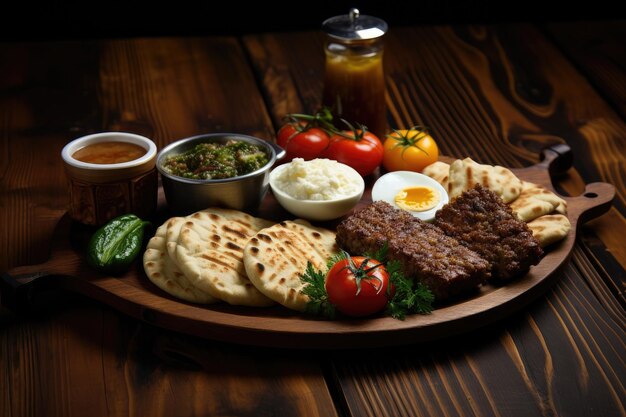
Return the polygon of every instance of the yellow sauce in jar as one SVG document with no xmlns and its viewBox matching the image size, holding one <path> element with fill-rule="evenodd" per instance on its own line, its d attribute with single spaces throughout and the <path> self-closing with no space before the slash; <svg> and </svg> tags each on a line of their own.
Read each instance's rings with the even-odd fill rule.
<svg viewBox="0 0 626 417">
<path fill-rule="evenodd" d="M 382 141 L 387 129 L 385 93 L 385 85 L 384 81 L 382 51 L 362 55 L 346 50 L 337 53 L 327 49 L 323 98 L 323 104 L 333 109 L 334 114 L 352 123 L 363 124 Z"/>
</svg>

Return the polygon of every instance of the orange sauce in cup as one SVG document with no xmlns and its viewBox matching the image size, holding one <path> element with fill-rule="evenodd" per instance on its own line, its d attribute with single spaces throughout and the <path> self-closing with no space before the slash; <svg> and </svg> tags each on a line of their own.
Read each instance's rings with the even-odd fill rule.
<svg viewBox="0 0 626 417">
<path fill-rule="evenodd" d="M 97 164 L 114 164 L 132 161 L 141 157 L 147 153 L 146 149 L 141 146 L 127 142 L 100 142 L 88 145 L 78 150 L 72 154 L 73 158 L 82 162 Z"/>
</svg>

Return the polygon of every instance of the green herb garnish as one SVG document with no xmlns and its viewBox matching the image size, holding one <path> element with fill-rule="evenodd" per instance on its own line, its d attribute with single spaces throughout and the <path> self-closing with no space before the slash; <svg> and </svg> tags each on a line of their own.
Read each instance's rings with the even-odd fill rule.
<svg viewBox="0 0 626 417">
<path fill-rule="evenodd" d="M 325 287 L 325 279 L 328 269 L 324 271 L 314 268 L 311 262 L 307 262 L 307 266 L 304 274 L 301 275 L 301 281 L 306 284 L 301 291 L 304 295 L 308 296 L 310 300 L 307 304 L 305 312 L 315 315 L 320 315 L 330 319 L 334 319 L 336 313 L 336 309 L 334 305 L 330 303 Z"/>
<path fill-rule="evenodd" d="M 385 267 L 389 275 L 389 282 L 395 286 L 395 295 L 387 304 L 385 313 L 396 319 L 404 320 L 407 314 L 430 314 L 433 309 L 434 296 L 427 286 L 405 277 L 402 271 L 401 262 L 388 259 L 388 247 L 386 242 L 382 247 L 375 252 L 364 256 L 381 262 Z M 306 308 L 306 312 L 332 319 L 336 316 L 336 307 L 329 301 L 325 286 L 325 280 L 328 272 L 335 263 L 350 256 L 346 252 L 342 252 L 328 260 L 325 271 L 317 269 L 309 262 L 305 271 L 301 276 L 301 280 L 305 285 L 301 292 L 308 296 L 310 300 Z"/>
</svg>

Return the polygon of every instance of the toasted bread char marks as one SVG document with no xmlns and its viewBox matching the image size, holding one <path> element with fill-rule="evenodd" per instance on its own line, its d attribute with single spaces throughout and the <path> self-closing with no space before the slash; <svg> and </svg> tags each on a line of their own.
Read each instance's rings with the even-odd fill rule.
<svg viewBox="0 0 626 417">
<path fill-rule="evenodd" d="M 249 278 L 260 291 L 273 300 L 291 309 L 300 311 L 304 310 L 309 298 L 301 293 L 303 285 L 300 279 L 310 261 L 316 269 L 324 269 L 328 259 L 338 253 L 338 248 L 335 242 L 335 235 L 331 230 L 315 227 L 303 220 L 283 222 L 262 230 L 252 238 L 244 249 L 244 266 Z"/>
<path fill-rule="evenodd" d="M 434 179 L 441 184 L 443 188 L 447 191 L 448 190 L 450 165 L 444 162 L 440 161 L 436 161 L 423 169 L 422 173 Z"/>
<path fill-rule="evenodd" d="M 275 303 L 257 290 L 247 276 L 243 262 L 243 249 L 251 238 L 262 228 L 273 223 L 262 219 L 258 219 L 238 211 L 223 209 L 208 209 L 189 215 L 181 228 L 175 251 L 176 260 L 182 271 L 195 286 L 217 298 L 234 305 L 267 306 Z"/>
<path fill-rule="evenodd" d="M 167 222 L 158 228 L 155 235 L 149 240 L 146 250 L 143 255 L 143 264 L 145 272 L 150 281 L 166 292 L 176 297 L 193 303 L 206 304 L 217 302 L 217 299 L 193 286 L 172 260 L 169 255 L 166 248 L 166 244 Z"/>
<path fill-rule="evenodd" d="M 245 230 L 259 230 L 263 228 L 271 226 L 273 222 L 260 218 L 255 217 L 243 212 L 231 209 L 221 208 L 217 208 L 208 208 L 191 215 L 191 218 L 202 220 L 208 217 L 217 222 L 222 218 L 226 218 L 230 222 L 225 226 L 228 228 L 233 228 L 233 230 L 242 230 L 245 235 Z M 242 229 L 238 229 L 237 226 L 241 226 Z"/>
<path fill-rule="evenodd" d="M 405 275 L 427 285 L 439 301 L 483 284 L 489 276 L 489 264 L 477 254 L 463 246 L 456 240 L 445 235 L 441 230 L 430 224 L 422 221 L 403 210 L 398 209 L 383 201 L 377 201 L 354 213 L 339 224 L 337 228 L 337 241 L 339 246 L 353 255 L 375 252 L 387 243 L 389 259 L 401 261 Z"/>
<path fill-rule="evenodd" d="M 568 234 L 571 228 L 571 223 L 565 215 L 561 214 L 552 214 L 550 215 L 545 215 L 537 218 L 528 223 L 528 226 L 532 232 L 534 237 L 539 241 L 542 248 L 544 248 L 552 244 L 565 238 Z"/>
<path fill-rule="evenodd" d="M 448 192 L 450 199 L 457 197 L 463 192 L 472 188 L 478 184 L 483 186 L 491 190 L 501 197 L 504 202 L 508 203 L 516 199 L 520 194 L 522 190 L 522 182 L 509 169 L 498 165 L 494 166 L 475 163 L 471 158 L 466 158 L 462 160 L 456 160 L 450 165 L 449 172 Z"/>
<path fill-rule="evenodd" d="M 525 222 L 529 222 L 541 216 L 555 212 L 562 214 L 566 214 L 567 208 L 567 203 L 561 198 L 541 185 L 528 182 L 522 180 L 522 191 L 517 199 L 510 203 L 510 207 L 519 219 Z"/>
</svg>

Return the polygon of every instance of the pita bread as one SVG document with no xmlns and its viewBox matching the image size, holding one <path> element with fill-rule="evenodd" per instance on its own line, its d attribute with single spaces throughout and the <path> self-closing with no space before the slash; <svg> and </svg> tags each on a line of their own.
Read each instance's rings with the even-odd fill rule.
<svg viewBox="0 0 626 417">
<path fill-rule="evenodd" d="M 525 222 L 529 222 L 541 216 L 552 213 L 558 209 L 566 211 L 567 202 L 541 185 L 528 182 L 522 180 L 522 191 L 518 198 L 510 203 L 510 207 L 520 220 Z"/>
<path fill-rule="evenodd" d="M 423 169 L 422 173 L 432 178 L 442 185 L 445 190 L 448 190 L 448 186 L 450 165 L 444 162 L 440 161 L 436 161 Z"/>
<path fill-rule="evenodd" d="M 309 300 L 308 296 L 301 293 L 303 286 L 300 277 L 306 270 L 307 262 L 311 262 L 315 268 L 324 270 L 329 258 L 340 252 L 335 240 L 335 233 L 326 229 L 315 227 L 303 220 L 283 222 L 262 230 L 252 238 L 244 250 L 244 263 L 247 274 L 256 287 L 268 297 L 288 308 L 299 311 L 304 311 Z"/>
<path fill-rule="evenodd" d="M 166 230 L 165 236 L 166 244 L 166 249 L 171 260 L 176 264 L 176 246 L 180 233 L 181 228 L 184 223 L 186 219 L 183 217 L 172 217 L 165 222 Z"/>
<path fill-rule="evenodd" d="M 208 209 L 187 216 L 181 227 L 175 250 L 175 256 L 177 265 L 193 285 L 215 297 L 234 305 L 256 306 L 260 307 L 274 305 L 273 301 L 262 294 L 248 279 L 243 262 L 243 251 L 249 239 L 264 227 L 271 226 L 272 222 L 255 218 L 244 213 L 232 210 Z"/>
<path fill-rule="evenodd" d="M 274 222 L 264 219 L 255 217 L 241 211 L 230 209 L 215 207 L 207 208 L 192 214 L 187 218 L 207 219 L 212 218 L 211 214 L 215 214 L 224 218 L 233 223 L 233 225 L 238 224 L 245 228 L 257 230 L 257 231 L 270 226 L 274 224 Z"/>
<path fill-rule="evenodd" d="M 527 224 L 534 236 L 539 242 L 543 249 L 551 244 L 566 238 L 571 228 L 571 224 L 566 216 L 561 214 L 551 214 L 539 217 Z"/>
<path fill-rule="evenodd" d="M 571 226 L 566 216 L 567 212 L 567 202 L 543 186 L 518 179 L 511 171 L 503 167 L 478 164 L 469 158 L 454 161 L 451 165 L 438 161 L 426 167 L 422 173 L 436 180 L 447 190 L 451 199 L 459 195 L 464 191 L 473 187 L 476 183 L 480 183 L 500 195 L 520 220 L 526 222 L 531 228 L 543 247 L 566 237 Z"/>
<path fill-rule="evenodd" d="M 466 159 L 454 161 L 450 166 L 449 173 L 448 192 L 450 199 L 457 197 L 465 191 L 473 188 L 475 184 L 480 184 L 490 189 L 502 198 L 506 204 L 516 199 L 520 194 L 522 190 L 522 182 L 509 169 L 498 165 L 494 166 L 475 163 L 471 158 L 464 158 Z"/>
<path fill-rule="evenodd" d="M 157 229 L 155 236 L 150 239 L 143 257 L 143 263 L 146 274 L 150 280 L 152 282 L 164 291 L 173 296 L 193 303 L 208 304 L 217 302 L 218 300 L 207 293 L 200 290 L 193 286 L 168 255 L 166 248 L 166 239 L 167 221 Z"/>
<path fill-rule="evenodd" d="M 555 209 L 555 212 L 561 214 L 566 215 L 567 213 L 567 204 L 565 200 L 564 200 L 558 204 Z"/>
<path fill-rule="evenodd" d="M 241 223 L 244 227 L 251 228 L 255 230 L 259 230 L 265 227 L 272 225 L 273 223 L 263 219 L 259 219 L 240 211 L 230 209 L 214 207 L 216 208 L 209 208 L 193 213 L 186 217 L 176 217 L 170 218 L 167 222 L 167 232 L 166 236 L 168 251 L 172 259 L 176 262 L 176 247 L 182 226 L 189 218 L 200 219 L 206 219 L 211 213 L 216 214 L 236 223 Z M 212 225 L 212 230 L 220 233 L 216 225 Z"/>
</svg>

